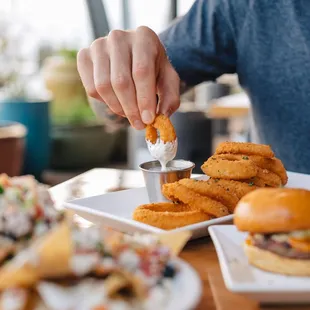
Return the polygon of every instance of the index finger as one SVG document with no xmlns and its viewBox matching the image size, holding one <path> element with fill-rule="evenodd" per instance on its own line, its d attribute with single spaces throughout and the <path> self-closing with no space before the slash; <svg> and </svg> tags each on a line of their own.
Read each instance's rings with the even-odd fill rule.
<svg viewBox="0 0 310 310">
<path fill-rule="evenodd" d="M 135 86 L 137 102 L 142 120 L 145 124 L 149 124 L 153 122 L 155 117 L 157 101 L 156 96 L 156 53 L 156 41 L 151 31 L 144 27 L 140 27 L 137 32 L 132 48 L 132 74 Z"/>
</svg>

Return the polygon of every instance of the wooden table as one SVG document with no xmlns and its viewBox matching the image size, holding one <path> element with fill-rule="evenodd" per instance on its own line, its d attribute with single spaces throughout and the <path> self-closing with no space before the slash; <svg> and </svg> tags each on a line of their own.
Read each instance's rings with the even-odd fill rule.
<svg viewBox="0 0 310 310">
<path fill-rule="evenodd" d="M 196 270 L 201 278 L 203 286 L 203 294 L 200 302 L 195 310 L 257 310 L 261 308 L 257 303 L 240 296 L 231 293 L 225 288 L 214 247 L 210 238 L 203 238 L 189 243 L 181 253 L 181 257 L 192 265 Z M 60 207 L 63 202 L 76 198 L 80 198 L 95 195 L 126 188 L 136 188 L 144 185 L 144 181 L 142 175 L 139 171 L 129 171 L 110 169 L 94 169 L 52 188 L 51 193 L 56 202 Z M 291 310 L 295 309 L 310 310 L 310 307 L 293 307 L 276 307 L 279 309 Z M 267 310 L 272 309 L 264 307 Z"/>
</svg>

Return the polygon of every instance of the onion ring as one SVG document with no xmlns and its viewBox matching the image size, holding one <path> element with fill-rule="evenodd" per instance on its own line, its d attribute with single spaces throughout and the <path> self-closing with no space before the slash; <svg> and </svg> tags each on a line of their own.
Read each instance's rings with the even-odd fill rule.
<svg viewBox="0 0 310 310">
<path fill-rule="evenodd" d="M 233 160 L 242 160 L 240 159 L 250 160 L 256 164 L 259 168 L 266 169 L 278 175 L 281 179 L 282 185 L 286 185 L 288 181 L 288 178 L 286 170 L 281 160 L 277 158 L 267 158 L 262 156 L 256 155 L 252 155 L 232 154 L 219 154 L 221 155 L 216 155 L 224 159 Z"/>
<path fill-rule="evenodd" d="M 282 185 L 281 178 L 276 174 L 266 169 L 258 168 L 258 173 L 256 177 L 253 179 L 261 180 L 266 185 L 272 187 L 281 187 Z M 255 180 L 254 181 L 255 183 Z"/>
<path fill-rule="evenodd" d="M 223 142 L 218 145 L 216 149 L 215 154 L 230 154 L 228 153 L 237 154 L 254 155 L 258 155 L 269 158 L 273 158 L 274 154 L 272 150 L 269 145 L 257 144 L 252 143 L 232 142 Z"/>
<path fill-rule="evenodd" d="M 259 179 L 256 175 L 256 177 L 254 177 L 250 179 L 246 180 L 242 180 L 242 182 L 244 182 L 250 185 L 254 185 L 261 188 L 262 187 L 266 187 L 266 183 L 260 178 Z"/>
<path fill-rule="evenodd" d="M 158 115 L 154 121 L 152 125 L 147 125 L 146 130 L 146 134 L 145 138 L 149 151 L 154 159 L 158 160 L 161 163 L 162 169 L 166 169 L 167 163 L 175 158 L 177 151 L 177 139 L 175 131 L 173 126 L 169 118 L 163 115 Z M 157 132 L 157 131 L 159 132 L 159 137 Z"/>
<path fill-rule="evenodd" d="M 164 143 L 176 141 L 176 133 L 174 128 L 169 118 L 164 115 L 160 114 L 155 119 L 153 123 L 146 126 L 146 129 L 145 138 L 153 144 L 157 143 L 158 135 L 157 130 L 159 133 L 160 137 L 159 137 Z"/>
<path fill-rule="evenodd" d="M 258 167 L 251 161 L 247 160 L 232 160 L 224 159 L 215 155 L 209 158 L 201 167 L 202 171 L 209 176 L 215 178 L 232 179 L 237 180 L 248 179 L 253 177 L 257 175 L 258 171 Z"/>
<path fill-rule="evenodd" d="M 288 178 L 286 170 L 281 160 L 277 158 L 266 158 L 259 156 L 251 156 L 250 159 L 251 160 L 259 167 L 263 169 L 266 169 L 273 173 L 277 174 L 280 177 L 282 185 L 286 185 L 288 181 Z"/>
<path fill-rule="evenodd" d="M 179 181 L 180 184 L 185 186 L 190 189 L 203 196 L 207 196 L 221 203 L 228 208 L 229 212 L 232 214 L 239 200 L 235 193 L 231 192 L 218 184 L 217 183 L 200 180 L 190 179 L 183 179 Z"/>
<path fill-rule="evenodd" d="M 239 199 L 240 199 L 247 194 L 252 191 L 258 189 L 258 187 L 252 182 L 246 183 L 232 180 L 218 179 L 211 178 L 207 181 L 210 182 L 216 183 L 223 187 L 230 192 L 234 193 Z"/>
<path fill-rule="evenodd" d="M 199 210 L 191 208 L 190 206 L 183 204 L 177 204 L 170 202 L 160 202 L 162 203 L 157 203 L 142 205 L 136 208 L 133 214 L 133 219 L 140 222 L 165 230 L 169 230 L 181 227 L 200 222 L 206 221 L 211 219 L 211 216 L 208 214 Z"/>
<path fill-rule="evenodd" d="M 213 216 L 217 217 L 221 217 L 229 214 L 228 208 L 221 203 L 210 198 L 206 196 L 202 196 L 194 191 L 187 188 L 187 187 L 176 182 L 177 183 L 172 183 L 164 184 L 162 188 L 162 192 L 165 197 L 170 200 L 180 202 L 187 204 L 194 209 L 203 211 Z"/>
</svg>

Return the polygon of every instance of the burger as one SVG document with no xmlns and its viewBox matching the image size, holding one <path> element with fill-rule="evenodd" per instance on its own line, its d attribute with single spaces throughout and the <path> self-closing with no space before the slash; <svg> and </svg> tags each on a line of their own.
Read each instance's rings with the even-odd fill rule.
<svg viewBox="0 0 310 310">
<path fill-rule="evenodd" d="M 234 214 L 234 223 L 239 231 L 250 233 L 244 243 L 245 254 L 248 258 L 250 264 L 266 271 L 288 275 L 297 276 L 310 276 L 310 191 L 302 189 L 278 188 L 262 188 L 254 191 L 248 194 L 241 199 L 236 207 Z"/>
</svg>

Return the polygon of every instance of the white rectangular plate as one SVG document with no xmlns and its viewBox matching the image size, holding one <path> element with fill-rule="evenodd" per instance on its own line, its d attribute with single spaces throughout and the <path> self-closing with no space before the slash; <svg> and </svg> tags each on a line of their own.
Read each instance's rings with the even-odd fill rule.
<svg viewBox="0 0 310 310">
<path fill-rule="evenodd" d="M 243 244 L 247 234 L 239 232 L 234 225 L 216 225 L 208 228 L 217 252 L 221 269 L 225 284 L 228 290 L 245 296 L 263 303 L 310 303 L 310 278 L 285 276 L 263 271 L 253 266 L 249 265 L 247 258 L 243 250 Z"/>
<path fill-rule="evenodd" d="M 74 210 L 78 215 L 91 222 L 97 224 L 103 224 L 113 229 L 126 233 L 132 234 L 136 232 L 147 233 L 162 233 L 167 231 L 132 220 L 132 214 L 136 207 L 143 204 L 149 203 L 146 188 L 142 187 L 143 188 L 138 188 L 109 193 L 101 195 L 78 199 L 65 203 L 66 208 Z M 192 232 L 192 239 L 203 237 L 208 235 L 208 226 L 216 224 L 231 223 L 234 216 L 231 215 L 187 226 L 172 230 L 173 232 L 186 230 Z M 206 179 L 206 176 L 202 176 L 198 179 Z"/>
<path fill-rule="evenodd" d="M 146 189 L 144 186 L 143 188 L 139 188 L 110 193 L 81 199 L 78 199 L 65 203 L 65 207 L 73 210 L 79 215 L 87 220 L 97 224 L 103 224 L 119 231 L 131 234 L 135 232 L 160 233 L 165 232 L 166 231 L 132 220 L 132 215 L 135 208 L 139 205 L 149 203 Z M 192 239 L 194 239 L 208 235 L 208 228 L 210 225 L 228 223 L 232 222 L 233 215 L 223 217 L 187 226 L 173 230 L 176 231 L 189 230 L 193 234 Z M 292 173 L 288 173 L 289 177 L 288 187 L 301 187 L 310 189 L 310 176 L 301 174 Z M 208 176 L 201 176 L 197 179 L 208 179 Z"/>
</svg>

